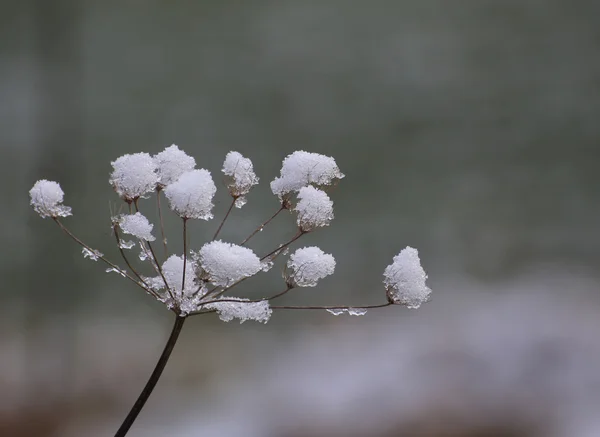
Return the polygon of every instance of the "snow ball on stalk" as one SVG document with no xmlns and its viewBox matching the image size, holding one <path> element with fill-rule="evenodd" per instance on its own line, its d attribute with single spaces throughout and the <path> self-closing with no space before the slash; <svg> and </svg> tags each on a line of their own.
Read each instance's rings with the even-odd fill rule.
<svg viewBox="0 0 600 437">
<path fill-rule="evenodd" d="M 230 243 L 223 242 L 219 240 L 207 243 L 194 255 L 194 259 L 207 275 L 210 282 L 217 286 L 227 287 L 244 278 L 252 276 L 259 272 L 263 267 L 259 258 L 251 249 Z"/>
<path fill-rule="evenodd" d="M 289 193 L 298 191 L 303 187 L 312 184 L 321 186 L 324 185 L 330 185 L 333 181 L 344 177 L 337 165 L 334 158 L 319 154 L 302 151 L 296 151 L 284 159 L 280 174 L 280 176 L 271 182 L 271 186 L 272 192 L 282 198 Z"/>
<path fill-rule="evenodd" d="M 154 191 L 158 182 L 158 177 L 156 163 L 149 154 L 145 153 L 127 154 L 118 158 L 111 164 L 113 168 L 109 181 L 119 196 L 129 204 L 147 193 Z"/>
<path fill-rule="evenodd" d="M 300 189 L 298 196 L 299 201 L 294 209 L 298 212 L 297 223 L 302 231 L 307 232 L 319 227 L 329 226 L 330 221 L 334 218 L 333 209 L 333 203 L 325 192 L 312 186 L 307 186 Z"/>
<path fill-rule="evenodd" d="M 386 268 L 384 272 L 384 283 L 386 286 L 387 297 L 389 302 L 395 304 L 404 305 L 410 308 L 418 308 L 430 299 L 431 291 L 426 285 L 427 275 L 421 265 L 417 249 L 411 247 L 407 247 L 393 258 L 393 263 Z"/>
<path fill-rule="evenodd" d="M 314 246 L 312 247 L 307 247 L 296 250 L 290 257 L 287 263 L 287 270 L 286 281 L 289 287 L 312 287 L 316 286 L 318 281 L 334 273 L 335 265 L 335 258 L 330 254 L 326 254 L 319 248 Z"/>
<path fill-rule="evenodd" d="M 211 310 L 215 310 L 218 314 L 220 319 L 225 322 L 228 322 L 234 319 L 239 319 L 241 324 L 242 323 L 248 320 L 253 320 L 264 323 L 267 323 L 272 314 L 272 310 L 269 305 L 268 301 L 249 302 L 248 299 L 228 297 L 221 302 L 215 302 L 205 305 L 204 308 Z"/>
<path fill-rule="evenodd" d="M 153 227 L 145 216 L 138 212 L 138 213 L 122 215 L 116 219 L 121 230 L 125 233 L 146 241 L 154 241 L 155 237 L 151 234 Z"/>
<path fill-rule="evenodd" d="M 245 203 L 245 197 L 253 186 L 258 184 L 259 180 L 254 171 L 252 161 L 235 151 L 231 151 L 226 156 L 222 170 L 224 174 L 228 177 L 227 184 L 230 195 L 236 200 L 235 205 L 240 209 Z"/>
<path fill-rule="evenodd" d="M 194 158 L 188 155 L 183 151 L 179 149 L 178 145 L 173 144 L 154 156 L 153 158 L 157 167 L 158 181 L 158 187 L 162 188 L 174 182 L 184 173 L 191 171 L 195 168 L 196 163 Z"/>
<path fill-rule="evenodd" d="M 164 192 L 169 202 L 171 209 L 184 219 L 199 219 L 208 220 L 213 218 L 212 209 L 213 205 L 212 201 L 213 197 L 216 192 L 216 187 L 211 176 L 210 172 L 204 169 L 190 171 L 183 174 L 174 182 L 165 188 Z"/>
<path fill-rule="evenodd" d="M 170 289 L 174 293 L 176 297 L 188 296 L 194 293 L 197 289 L 195 271 L 193 262 L 188 259 L 186 264 L 185 275 L 185 285 L 182 290 L 183 272 L 183 267 L 184 263 L 183 256 L 171 255 L 162 265 L 162 269 L 163 275 Z M 155 283 L 163 278 L 158 277 L 154 279 Z"/>
<path fill-rule="evenodd" d="M 53 181 L 43 180 L 38 180 L 34 185 L 29 192 L 30 196 L 30 203 L 33 207 L 34 211 L 39 214 L 42 218 L 50 217 L 54 218 L 59 217 L 66 217 L 72 215 L 71 208 L 62 204 L 64 197 L 64 193 L 59 183 Z"/>
</svg>

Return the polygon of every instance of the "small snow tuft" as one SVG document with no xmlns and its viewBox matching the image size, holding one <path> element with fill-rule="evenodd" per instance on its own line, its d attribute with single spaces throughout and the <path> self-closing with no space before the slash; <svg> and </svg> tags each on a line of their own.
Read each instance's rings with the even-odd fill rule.
<svg viewBox="0 0 600 437">
<path fill-rule="evenodd" d="M 70 207 L 62 205 L 64 193 L 60 186 L 57 182 L 45 180 L 38 180 L 34 185 L 29 192 L 30 196 L 30 203 L 34 209 L 42 218 L 51 217 L 66 217 L 72 215 Z"/>
<path fill-rule="evenodd" d="M 280 174 L 280 176 L 271 182 L 271 188 L 273 192 L 281 198 L 291 192 L 299 191 L 302 187 L 312 184 L 319 185 L 329 185 L 336 179 L 340 179 L 344 177 L 337 165 L 334 158 L 319 154 L 302 151 L 296 151 L 284 159 Z"/>
<path fill-rule="evenodd" d="M 208 220 L 213 218 L 212 209 L 213 205 L 212 200 L 216 191 L 216 187 L 211 176 L 210 172 L 204 169 L 188 171 L 183 174 L 174 182 L 165 188 L 164 192 L 169 202 L 171 209 L 177 213 L 180 217 L 187 219 L 199 219 Z"/>
<path fill-rule="evenodd" d="M 319 247 L 307 247 L 296 250 L 290 257 L 287 264 L 288 271 L 286 280 L 288 284 L 293 287 L 297 286 L 302 287 L 312 287 L 316 286 L 319 280 L 334 273 L 335 265 L 335 258 L 330 254 L 325 254 Z"/>
<path fill-rule="evenodd" d="M 426 285 L 427 276 L 421 265 L 417 249 L 411 247 L 407 247 L 393 258 L 393 263 L 386 268 L 384 272 L 384 283 L 386 286 L 387 296 L 390 303 L 404 305 L 410 308 L 418 308 L 430 299 L 431 291 Z"/>
<path fill-rule="evenodd" d="M 97 250 L 91 250 L 87 248 L 84 247 L 82 250 L 82 255 L 83 253 L 84 258 L 90 258 L 90 260 L 95 261 L 96 261 L 103 256 L 103 253 L 102 253 Z"/>
<path fill-rule="evenodd" d="M 227 186 L 231 195 L 236 199 L 235 206 L 240 209 L 246 202 L 245 197 L 253 186 L 258 184 L 259 180 L 254 171 L 252 161 L 244 157 L 239 153 L 235 151 L 231 151 L 226 156 L 222 170 L 224 174 L 228 177 Z"/>
<path fill-rule="evenodd" d="M 325 192 L 312 186 L 307 186 L 300 189 L 298 195 L 299 201 L 294 209 L 298 212 L 297 223 L 301 230 L 307 232 L 313 230 L 318 227 L 328 226 L 334 216 L 333 211 L 333 203 Z"/>
<path fill-rule="evenodd" d="M 230 297 L 226 297 L 226 301 L 209 303 L 203 307 L 209 309 L 216 310 L 221 320 L 225 322 L 228 322 L 234 319 L 239 319 L 241 324 L 242 323 L 248 320 L 254 320 L 258 322 L 267 323 L 272 314 L 272 310 L 269 305 L 268 301 L 249 302 L 248 299 Z"/>
<path fill-rule="evenodd" d="M 197 290 L 196 279 L 194 264 L 191 259 L 187 259 L 185 273 L 186 271 L 185 284 L 182 294 L 183 266 L 184 263 L 183 256 L 172 255 L 162 264 L 162 271 L 169 288 L 174 294 L 176 298 L 191 295 Z"/>
<path fill-rule="evenodd" d="M 121 230 L 125 233 L 146 241 L 154 241 L 155 237 L 151 234 L 153 227 L 149 222 L 147 218 L 139 212 L 134 213 L 136 214 L 127 214 L 121 215 L 118 219 L 118 223 Z M 130 248 L 133 246 L 131 245 L 125 248 Z"/>
<path fill-rule="evenodd" d="M 367 313 L 367 309 L 363 308 L 331 308 L 325 310 L 334 316 L 338 316 L 342 314 L 347 313 L 352 316 L 362 316 L 366 314 Z"/>
<path fill-rule="evenodd" d="M 158 185 L 162 188 L 176 181 L 181 175 L 194 169 L 196 164 L 195 159 L 179 149 L 177 145 L 173 144 L 154 156 L 153 158 L 157 167 L 157 173 L 159 178 Z"/>
<path fill-rule="evenodd" d="M 158 177 L 156 164 L 152 157 L 147 153 L 138 153 L 134 154 L 127 154 L 110 163 L 114 169 L 110 177 L 109 181 L 119 196 L 128 202 L 133 201 L 156 188 L 158 181 Z"/>
<path fill-rule="evenodd" d="M 206 243 L 194 256 L 198 264 L 206 273 L 210 282 L 217 286 L 227 287 L 244 278 L 252 276 L 259 272 L 263 267 L 260 260 L 251 249 L 230 243 L 223 242 L 219 240 Z"/>
</svg>

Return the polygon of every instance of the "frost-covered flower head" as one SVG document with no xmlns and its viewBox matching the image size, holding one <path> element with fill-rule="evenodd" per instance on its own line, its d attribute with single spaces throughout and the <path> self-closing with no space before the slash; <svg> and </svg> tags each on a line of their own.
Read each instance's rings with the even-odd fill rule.
<svg viewBox="0 0 600 437">
<path fill-rule="evenodd" d="M 51 217 L 64 217 L 72 215 L 71 208 L 62 204 L 64 196 L 64 193 L 60 186 L 57 182 L 45 180 L 39 180 L 34 185 L 29 192 L 30 196 L 30 203 L 34 209 L 42 218 Z"/>
<path fill-rule="evenodd" d="M 207 275 L 207 279 L 216 286 L 221 286 L 226 287 L 231 285 L 244 278 L 252 276 L 260 271 L 262 267 L 260 260 L 251 249 L 230 243 L 223 242 L 219 240 L 206 243 L 194 256 L 197 263 Z"/>
<path fill-rule="evenodd" d="M 157 168 L 158 180 L 158 185 L 161 189 L 177 180 L 181 175 L 194 169 L 196 164 L 195 159 L 179 149 L 177 145 L 173 144 L 154 156 L 154 160 Z"/>
<path fill-rule="evenodd" d="M 222 170 L 224 174 L 228 177 L 227 186 L 231 196 L 236 199 L 235 206 L 241 208 L 246 202 L 245 197 L 253 186 L 258 184 L 259 180 L 254 171 L 252 161 L 244 157 L 239 153 L 235 151 L 231 151 L 226 156 Z"/>
<path fill-rule="evenodd" d="M 307 232 L 319 227 L 329 226 L 330 221 L 334 218 L 333 209 L 333 203 L 325 192 L 312 186 L 301 187 L 297 196 L 299 200 L 295 208 L 297 212 L 297 223 L 302 231 Z"/>
<path fill-rule="evenodd" d="M 303 187 L 312 184 L 321 186 L 324 185 L 330 185 L 333 181 L 344 177 L 337 165 L 334 158 L 319 154 L 302 151 L 296 151 L 285 158 L 280 173 L 280 177 L 274 179 L 271 183 L 271 188 L 274 194 L 281 198 L 289 193 L 298 191 Z"/>
<path fill-rule="evenodd" d="M 393 258 L 393 263 L 386 268 L 384 272 L 384 283 L 386 286 L 387 295 L 389 303 L 404 305 L 410 308 L 418 308 L 430 298 L 431 291 L 426 285 L 427 276 L 421 265 L 417 249 L 411 247 L 407 247 Z"/>
<path fill-rule="evenodd" d="M 127 154 L 118 158 L 111 164 L 114 169 L 110 177 L 109 181 L 119 196 L 129 203 L 134 201 L 146 194 L 155 190 L 158 181 L 158 177 L 156 164 L 152 157 L 147 153 L 136 153 L 134 154 Z"/>
<path fill-rule="evenodd" d="M 216 191 L 216 187 L 211 176 L 210 172 L 204 169 L 190 171 L 183 174 L 174 182 L 165 188 L 164 192 L 169 202 L 171 209 L 184 219 L 199 219 L 208 220 L 213 218 L 212 210 L 213 206 L 212 200 Z"/>
<path fill-rule="evenodd" d="M 286 280 L 289 286 L 294 287 L 312 287 L 316 286 L 318 281 L 334 273 L 336 263 L 334 257 L 330 254 L 326 254 L 319 248 L 314 246 L 312 247 L 307 247 L 296 250 L 290 257 L 287 263 L 287 276 Z"/>
<path fill-rule="evenodd" d="M 132 214 L 125 214 L 118 217 L 115 220 L 119 227 L 124 233 L 135 236 L 137 238 L 147 241 L 154 241 L 155 237 L 151 234 L 153 227 L 149 222 L 147 218 L 139 212 Z"/>
</svg>

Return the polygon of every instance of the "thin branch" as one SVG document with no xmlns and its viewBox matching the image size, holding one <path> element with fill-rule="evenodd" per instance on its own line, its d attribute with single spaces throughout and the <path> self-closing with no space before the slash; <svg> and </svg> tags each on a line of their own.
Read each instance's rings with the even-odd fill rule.
<svg viewBox="0 0 600 437">
<path fill-rule="evenodd" d="M 160 378 L 176 343 L 182 328 L 185 321 L 185 317 L 177 316 L 170 336 L 160 357 L 149 379 L 129 413 L 116 433 L 114 437 L 124 437 L 126 435 L 144 406 Z"/>
<path fill-rule="evenodd" d="M 217 299 L 201 302 L 200 305 L 205 305 L 214 303 L 227 302 L 239 302 L 252 303 L 256 303 L 264 301 L 269 301 L 279 297 L 285 294 L 290 291 L 293 287 L 288 286 L 285 290 L 269 297 L 262 298 L 253 300 L 244 301 L 240 301 L 236 299 L 224 298 L 226 299 Z M 200 314 L 200 312 L 194 312 L 189 315 L 193 315 Z"/>
<path fill-rule="evenodd" d="M 161 188 L 157 187 L 156 191 L 157 203 L 160 225 L 161 235 L 163 244 L 164 254 L 165 260 L 168 256 L 167 241 L 164 230 L 164 225 L 162 213 L 161 203 L 160 198 L 160 194 L 162 190 Z"/>
<path fill-rule="evenodd" d="M 287 209 L 284 205 L 283 202 L 281 206 L 269 219 L 268 219 L 259 226 L 245 239 L 239 245 L 243 246 L 252 238 L 266 226 L 284 210 Z"/>
<path fill-rule="evenodd" d="M 185 285 L 186 272 L 187 254 L 187 218 L 183 218 L 183 252 L 183 266 L 182 281 L 181 292 L 182 296 L 184 295 Z"/>
<path fill-rule="evenodd" d="M 235 197 L 234 197 L 224 217 L 219 226 L 212 239 L 214 242 L 218 236 L 225 222 L 229 216 L 235 204 L 237 198 Z"/>
<path fill-rule="evenodd" d="M 86 244 L 77 237 L 67 228 L 62 224 L 58 218 L 53 217 L 54 222 L 72 239 L 78 244 L 92 253 L 99 253 Z M 98 256 L 103 262 L 117 271 L 125 275 L 125 277 L 134 283 L 138 286 L 146 291 L 148 291 L 144 285 L 139 282 L 133 277 L 126 272 L 117 265 L 113 263 L 107 259 L 103 256 Z"/>
<path fill-rule="evenodd" d="M 271 309 L 295 309 L 293 310 L 312 309 L 338 310 L 361 309 L 368 309 L 381 308 L 393 305 L 394 304 L 387 302 L 389 303 L 375 305 L 361 306 L 271 306 Z"/>
<path fill-rule="evenodd" d="M 121 245 L 121 240 L 119 236 L 118 229 L 118 225 L 113 223 L 113 229 L 117 243 L 117 246 L 122 257 L 126 264 L 133 273 L 138 279 L 138 280 L 142 282 L 146 288 L 152 295 L 158 299 L 159 297 L 148 285 L 144 279 L 137 272 L 130 263 Z"/>
<path fill-rule="evenodd" d="M 291 239 L 287 242 L 281 245 L 277 248 L 273 250 L 266 255 L 259 259 L 262 261 L 266 259 L 272 255 L 278 252 L 283 250 L 302 236 L 309 232 L 305 231 L 299 230 L 297 234 Z"/>
</svg>

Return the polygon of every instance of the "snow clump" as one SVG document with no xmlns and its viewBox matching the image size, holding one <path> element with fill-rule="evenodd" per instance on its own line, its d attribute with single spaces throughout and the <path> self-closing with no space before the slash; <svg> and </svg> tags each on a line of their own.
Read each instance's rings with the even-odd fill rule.
<svg viewBox="0 0 600 437">
<path fill-rule="evenodd" d="M 241 324 L 242 323 L 248 320 L 254 320 L 258 322 L 267 323 L 273 313 L 267 300 L 255 302 L 249 302 L 248 299 L 241 298 L 227 297 L 225 301 L 206 304 L 204 307 L 211 310 L 216 310 L 221 320 L 225 322 L 228 322 L 234 319 L 239 319 Z"/>
<path fill-rule="evenodd" d="M 280 172 L 280 176 L 271 182 L 271 188 L 273 193 L 281 198 L 290 192 L 295 192 L 308 185 L 313 184 L 321 186 L 324 185 L 329 185 L 336 179 L 340 179 L 344 177 L 337 165 L 334 158 L 319 154 L 302 151 L 296 151 L 285 158 Z"/>
<path fill-rule="evenodd" d="M 62 204 L 64 196 L 64 193 L 60 186 L 57 182 L 45 180 L 43 179 L 36 182 L 29 192 L 30 196 L 30 203 L 34 209 L 42 218 L 51 217 L 66 217 L 72 215 L 71 208 Z"/>
<path fill-rule="evenodd" d="M 223 165 L 222 172 L 228 177 L 227 186 L 231 196 L 236 199 L 235 206 L 241 208 L 246 202 L 245 197 L 253 186 L 258 184 L 259 180 L 254 171 L 252 161 L 244 157 L 236 151 L 232 151 L 227 154 Z"/>
<path fill-rule="evenodd" d="M 312 287 L 316 286 L 318 281 L 334 273 L 335 265 L 335 258 L 330 254 L 326 254 L 319 248 L 314 246 L 312 247 L 307 247 L 296 250 L 290 257 L 287 264 L 288 271 L 286 280 L 289 286 L 293 287 L 297 286 L 302 287 Z"/>
<path fill-rule="evenodd" d="M 294 209 L 298 212 L 297 223 L 302 231 L 307 232 L 319 227 L 329 226 L 330 221 L 334 218 L 333 209 L 333 203 L 325 192 L 312 186 L 307 186 L 300 189 L 298 195 L 299 201 Z"/>
<path fill-rule="evenodd" d="M 139 198 L 145 194 L 155 190 L 158 180 L 157 167 L 155 162 L 151 156 L 147 153 L 138 153 L 134 154 L 127 154 L 118 158 L 111 164 L 113 168 L 109 181 L 119 196 L 129 203 Z"/>
<path fill-rule="evenodd" d="M 210 282 L 217 286 L 227 287 L 235 283 L 244 278 L 252 276 L 259 272 L 263 267 L 259 258 L 251 249 L 230 243 L 223 242 L 219 240 L 206 243 L 194 256 L 197 263 L 206 273 Z"/>
<path fill-rule="evenodd" d="M 216 192 L 216 187 L 209 171 L 204 169 L 188 171 L 183 174 L 174 182 L 165 188 L 164 192 L 169 202 L 171 209 L 184 219 L 199 219 L 208 220 L 213 218 L 212 209 L 213 205 L 212 201 L 213 197 Z"/>
<path fill-rule="evenodd" d="M 407 247 L 393 258 L 393 263 L 386 268 L 384 272 L 384 283 L 386 287 L 387 296 L 390 303 L 404 305 L 412 309 L 418 308 L 430 299 L 431 291 L 426 285 L 427 275 L 421 265 L 417 249 L 411 247 Z"/>
<path fill-rule="evenodd" d="M 147 218 L 139 212 L 134 213 L 136 214 L 128 214 L 120 216 L 117 221 L 121 230 L 125 233 L 146 241 L 154 241 L 155 237 L 151 234 L 153 227 L 149 222 Z M 129 247 L 123 247 L 128 249 L 133 246 L 129 244 Z"/>
<path fill-rule="evenodd" d="M 177 145 L 173 144 L 154 156 L 153 158 L 157 167 L 158 181 L 158 185 L 161 189 L 177 180 L 182 174 L 193 170 L 196 165 L 195 159 L 179 149 Z"/>
</svg>

